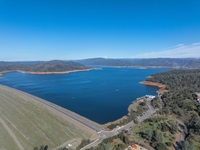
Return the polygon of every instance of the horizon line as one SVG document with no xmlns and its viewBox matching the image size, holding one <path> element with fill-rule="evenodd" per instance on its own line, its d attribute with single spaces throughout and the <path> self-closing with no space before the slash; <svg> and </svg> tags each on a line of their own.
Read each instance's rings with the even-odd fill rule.
<svg viewBox="0 0 200 150">
<path fill-rule="evenodd" d="M 123 59 L 200 59 L 200 57 L 184 57 L 180 58 L 174 57 L 175 58 L 171 57 L 163 57 L 147 58 L 141 58 L 143 57 L 139 58 L 113 58 L 105 57 L 107 58 L 103 57 L 93 57 L 89 58 L 75 59 L 57 59 L 41 60 L 5 60 L 7 61 L 3 60 L 5 61 L 1 60 L 3 61 L 0 60 L 0 62 L 37 62 L 41 61 L 39 62 L 54 61 L 76 61 L 80 60 L 95 59 L 116 59 L 114 60 Z"/>
</svg>

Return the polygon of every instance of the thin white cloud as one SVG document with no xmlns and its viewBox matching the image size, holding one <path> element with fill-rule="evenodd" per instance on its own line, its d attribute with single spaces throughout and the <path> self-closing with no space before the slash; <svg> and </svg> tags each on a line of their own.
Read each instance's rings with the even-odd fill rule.
<svg viewBox="0 0 200 150">
<path fill-rule="evenodd" d="M 177 45 L 174 47 L 173 48 L 169 48 L 169 49 L 158 52 L 153 52 L 140 54 L 135 57 L 140 58 L 200 58 L 200 43 L 192 43 L 194 44 L 187 45 L 181 44 Z"/>
</svg>

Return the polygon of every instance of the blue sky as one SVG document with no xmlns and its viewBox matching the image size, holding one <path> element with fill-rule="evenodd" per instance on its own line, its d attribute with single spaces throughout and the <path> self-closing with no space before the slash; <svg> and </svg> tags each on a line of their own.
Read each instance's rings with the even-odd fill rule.
<svg viewBox="0 0 200 150">
<path fill-rule="evenodd" d="M 97 57 L 119 58 L 176 57 L 200 57 L 200 6 L 200 0 L 194 0 L 134 0 L 112 1 L 110 0 L 0 0 L 0 60 L 6 61 L 23 60 L 43 60 L 60 59 L 64 60 Z"/>
</svg>

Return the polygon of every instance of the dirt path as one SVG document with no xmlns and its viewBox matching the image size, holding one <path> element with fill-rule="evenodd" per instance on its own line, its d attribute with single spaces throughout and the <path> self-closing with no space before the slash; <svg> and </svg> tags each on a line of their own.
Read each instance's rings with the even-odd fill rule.
<svg viewBox="0 0 200 150">
<path fill-rule="evenodd" d="M 20 150 L 24 150 L 24 148 L 15 135 L 7 125 L 0 116 L 0 121 L 6 130 L 13 139 L 14 141 L 17 145 Z"/>
</svg>

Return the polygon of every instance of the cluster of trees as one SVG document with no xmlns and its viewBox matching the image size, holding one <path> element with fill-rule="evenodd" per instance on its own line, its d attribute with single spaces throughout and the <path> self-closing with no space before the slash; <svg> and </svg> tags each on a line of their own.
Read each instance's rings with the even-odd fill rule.
<svg viewBox="0 0 200 150">
<path fill-rule="evenodd" d="M 155 98 L 151 100 L 151 105 L 152 105 L 154 109 L 159 109 L 163 106 L 162 105 L 158 96 L 155 97 Z"/>
<path fill-rule="evenodd" d="M 145 124 L 147 128 L 143 130 L 139 131 L 139 135 L 143 138 L 147 140 L 150 144 L 151 146 L 157 150 L 166 150 L 173 145 L 174 137 L 175 132 L 176 134 L 177 129 L 177 125 L 171 120 L 167 120 L 166 118 L 162 117 L 152 117 L 150 118 L 145 120 L 144 123 Z M 167 138 L 167 142 L 165 142 L 166 140 Z"/>
<path fill-rule="evenodd" d="M 167 114 L 171 113 L 170 112 L 179 116 L 180 117 L 185 121 L 188 119 L 186 117 L 189 112 L 196 114 L 197 112 L 198 114 L 200 113 L 199 106 L 196 104 L 197 96 L 194 92 L 186 89 L 181 90 L 181 89 L 179 90 L 175 90 L 164 94 L 162 97 L 164 105 L 163 112 Z"/>
<path fill-rule="evenodd" d="M 200 70 L 196 69 L 192 70 L 174 70 L 162 73 L 156 74 L 152 76 L 154 78 L 149 78 L 147 79 L 148 81 L 157 82 L 164 84 L 166 84 L 166 86 L 169 91 L 162 96 L 162 100 L 164 105 L 162 109 L 160 110 L 160 114 L 173 114 L 183 121 L 187 128 L 188 134 L 185 140 L 188 141 L 183 143 L 183 149 L 189 149 L 186 147 L 188 147 L 192 150 L 192 148 L 199 148 L 200 146 L 200 140 L 199 136 L 200 132 L 200 105 L 198 105 L 196 101 L 197 97 L 196 92 L 200 92 Z"/>
<path fill-rule="evenodd" d="M 93 147 L 89 149 L 86 150 L 121 150 L 126 148 L 129 144 L 129 140 L 122 132 L 121 134 L 105 139 L 96 147 L 95 148 Z M 119 143 L 113 141 L 117 139 L 118 139 L 122 142 Z"/>
<path fill-rule="evenodd" d="M 138 123 L 138 119 L 137 117 L 141 115 L 143 114 L 141 113 L 144 113 L 148 108 L 146 104 L 146 102 L 142 102 L 140 103 L 139 104 L 136 109 L 137 109 L 136 111 L 132 110 L 131 110 L 127 116 L 121 121 L 119 123 L 111 124 L 107 127 L 110 129 L 114 129 L 115 127 L 124 125 L 130 122 L 131 121 L 135 121 L 133 122 L 137 124 Z"/>
<path fill-rule="evenodd" d="M 200 133 L 200 105 L 197 105 L 196 101 L 197 97 L 196 94 L 189 90 L 190 89 L 186 90 L 187 89 L 181 90 L 181 89 L 178 91 L 172 91 L 167 93 L 163 95 L 163 99 L 164 107 L 161 111 L 160 113 L 163 114 L 170 114 L 168 113 L 174 114 L 185 123 L 186 126 L 188 131 L 189 131 L 189 136 L 188 134 L 187 139 L 189 139 L 190 143 L 193 143 L 190 141 L 196 141 L 196 139 L 195 137 L 198 137 Z M 197 141 L 200 142 L 200 139 Z"/>
<path fill-rule="evenodd" d="M 147 119 L 143 122 L 146 123 L 147 123 L 151 126 L 154 127 L 159 130 L 163 132 L 170 132 L 171 134 L 175 134 L 178 128 L 177 129 L 177 124 L 173 121 L 172 120 L 168 120 L 164 117 L 152 117 Z"/>
<path fill-rule="evenodd" d="M 187 140 L 183 142 L 182 149 L 185 150 L 195 150 L 194 144 L 193 146 L 189 140 Z"/>
<path fill-rule="evenodd" d="M 147 78 L 147 81 L 149 81 L 161 83 L 166 85 L 166 89 L 169 90 L 181 90 L 186 89 L 195 92 L 200 92 L 200 81 L 199 83 L 200 77 L 200 69 L 193 69 L 191 70 L 173 70 L 166 72 L 156 74 L 152 75 L 152 78 Z"/>
<path fill-rule="evenodd" d="M 154 109 L 161 109 L 162 108 L 162 104 L 159 97 L 157 95 L 155 98 L 151 100 L 151 105 L 152 105 Z"/>
</svg>

